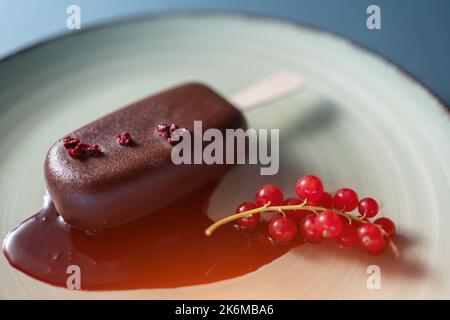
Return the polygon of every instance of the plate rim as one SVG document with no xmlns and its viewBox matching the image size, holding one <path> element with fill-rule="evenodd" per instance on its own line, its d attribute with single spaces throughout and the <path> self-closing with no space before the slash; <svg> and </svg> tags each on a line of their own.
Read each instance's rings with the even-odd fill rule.
<svg viewBox="0 0 450 320">
<path fill-rule="evenodd" d="M 428 97 L 442 107 L 450 115 L 449 105 L 437 95 L 430 88 L 394 62 L 373 50 L 362 45 L 348 38 L 328 30 L 313 26 L 300 22 L 290 21 L 287 19 L 279 19 L 275 17 L 255 14 L 247 14 L 239 12 L 232 13 L 223 11 L 193 12 L 186 12 L 173 12 L 153 14 L 147 14 L 136 17 L 120 19 L 87 27 L 81 31 L 65 33 L 45 39 L 0 59 L 0 67 L 4 66 L 11 62 L 10 58 L 14 59 L 18 56 L 25 54 L 48 44 L 57 42 L 71 36 L 76 36 L 80 34 L 86 32 L 96 31 L 123 25 L 128 25 L 141 22 L 178 17 L 187 17 L 191 18 L 216 16 L 221 17 L 231 18 L 239 20 L 249 18 L 251 21 L 267 23 L 273 23 L 280 26 L 290 27 L 298 27 L 300 31 L 304 30 L 309 31 L 317 31 L 326 35 L 330 35 L 344 41 L 362 53 L 372 55 L 389 64 L 387 67 L 400 71 L 399 73 L 402 79 L 410 80 L 420 87 L 429 93 Z M 94 291 L 92 292 L 102 294 L 109 291 Z M 117 297 L 114 299 L 121 299 L 121 297 Z M 140 291 L 145 289 L 137 289 Z"/>
<path fill-rule="evenodd" d="M 155 12 L 149 12 L 123 17 L 114 18 L 104 21 L 91 24 L 75 32 L 69 32 L 61 31 L 18 49 L 8 54 L 0 59 L 0 67 L 13 59 L 29 52 L 33 50 L 54 42 L 98 30 L 109 28 L 120 25 L 131 24 L 151 20 L 155 20 L 179 17 L 197 17 L 220 16 L 261 21 L 282 24 L 292 27 L 327 34 L 345 41 L 353 47 L 359 50 L 377 57 L 396 69 L 403 76 L 422 88 L 431 98 L 433 98 L 449 117 L 450 115 L 450 102 L 448 102 L 431 87 L 407 69 L 375 49 L 369 47 L 336 31 L 327 28 L 314 25 L 303 21 L 299 21 L 288 17 L 281 17 L 268 14 L 248 11 L 244 10 L 224 9 L 175 9 L 171 10 L 162 10 Z M 446 118 L 450 121 L 450 117 Z"/>
</svg>

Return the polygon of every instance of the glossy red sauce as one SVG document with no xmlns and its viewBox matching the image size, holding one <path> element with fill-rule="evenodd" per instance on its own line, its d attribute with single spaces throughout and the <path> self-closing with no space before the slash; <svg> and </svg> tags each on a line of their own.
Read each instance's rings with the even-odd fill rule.
<svg viewBox="0 0 450 320">
<path fill-rule="evenodd" d="M 158 211 L 136 221 L 98 234 L 91 234 L 72 228 L 64 223 L 51 202 L 38 213 L 25 221 L 7 235 L 3 249 L 5 255 L 12 266 L 34 278 L 53 285 L 65 287 L 68 277 L 67 268 L 71 265 L 80 266 L 81 290 L 116 290 L 146 288 L 169 288 L 209 283 L 239 276 L 253 271 L 281 256 L 300 241 L 287 245 L 274 244 L 267 236 L 267 224 L 263 223 L 255 230 L 249 231 L 239 230 L 231 224 L 222 226 L 210 237 L 205 236 L 204 229 L 212 223 L 206 215 L 207 203 L 213 186 L 208 186 L 202 190 Z"/>
</svg>

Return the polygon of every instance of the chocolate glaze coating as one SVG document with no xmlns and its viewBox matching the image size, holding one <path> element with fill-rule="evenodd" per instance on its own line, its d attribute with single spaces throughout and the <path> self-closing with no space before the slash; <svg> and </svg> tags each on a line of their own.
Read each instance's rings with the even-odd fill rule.
<svg viewBox="0 0 450 320">
<path fill-rule="evenodd" d="M 212 179 L 219 176 L 228 169 L 230 165 L 174 165 L 171 160 L 172 147 L 165 138 L 158 136 L 153 130 L 158 123 L 174 123 L 193 132 L 193 120 L 203 120 L 203 130 L 210 128 L 225 129 L 245 128 L 246 124 L 242 113 L 212 90 L 204 85 L 192 83 L 179 86 L 132 104 L 87 125 L 68 135 L 80 138 L 82 143 L 98 144 L 103 151 L 103 155 L 75 159 L 69 156 L 61 138 L 50 149 L 45 160 L 45 176 L 49 193 L 58 211 L 67 223 L 77 228 L 92 231 L 96 231 L 116 226 L 134 220 L 166 205 L 193 191 Z M 131 146 L 124 146 L 117 143 L 117 135 L 129 130 L 135 143 Z"/>
</svg>

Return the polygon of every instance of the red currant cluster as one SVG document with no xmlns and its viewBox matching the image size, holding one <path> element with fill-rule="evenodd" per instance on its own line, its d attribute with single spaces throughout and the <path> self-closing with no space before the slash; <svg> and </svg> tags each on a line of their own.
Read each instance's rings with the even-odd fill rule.
<svg viewBox="0 0 450 320">
<path fill-rule="evenodd" d="M 282 191 L 275 185 L 265 185 L 257 191 L 255 202 L 244 202 L 237 209 L 237 213 L 221 220 L 210 226 L 205 232 L 208 236 L 218 227 L 231 221 L 236 221 L 237 225 L 243 229 L 254 229 L 261 221 L 261 213 L 277 212 L 269 222 L 268 231 L 270 238 L 278 242 L 290 242 L 300 235 L 305 241 L 312 243 L 318 243 L 325 238 L 334 238 L 339 245 L 346 247 L 351 247 L 358 243 L 366 252 L 376 255 L 384 251 L 389 242 L 395 254 L 398 255 L 398 250 L 392 240 L 396 233 L 396 227 L 392 220 L 384 217 L 379 218 L 372 222 L 368 219 L 375 217 L 380 209 L 376 200 L 369 198 L 358 199 L 358 195 L 351 189 L 345 188 L 338 190 L 333 196 L 324 191 L 322 181 L 317 177 L 310 174 L 299 179 L 296 184 L 296 192 L 297 196 L 284 199 Z M 357 215 L 350 214 L 354 209 L 358 209 Z"/>
</svg>

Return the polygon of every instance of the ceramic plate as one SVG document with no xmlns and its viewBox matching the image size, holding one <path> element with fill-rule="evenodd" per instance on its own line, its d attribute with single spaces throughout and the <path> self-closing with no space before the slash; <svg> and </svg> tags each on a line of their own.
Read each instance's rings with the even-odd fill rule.
<svg viewBox="0 0 450 320">
<path fill-rule="evenodd" d="M 450 298 L 450 235 L 450 121 L 445 107 L 422 86 L 386 60 L 332 34 L 275 20 L 222 14 L 210 15 L 191 14 L 145 19 L 102 27 L 54 40 L 0 61 L 0 230 L 3 236 L 23 220 L 40 209 L 44 193 L 43 160 L 50 145 L 58 138 L 98 117 L 164 88 L 186 81 L 195 80 L 207 83 L 228 97 L 272 72 L 289 69 L 305 77 L 306 86 L 303 91 L 246 113 L 250 126 L 264 128 L 279 128 L 281 137 L 280 173 L 273 177 L 260 177 L 256 170 L 241 167 L 229 173 L 211 199 L 209 213 L 216 217 L 226 214 L 243 200 L 252 198 L 255 190 L 261 183 L 276 182 L 292 195 L 296 178 L 306 173 L 320 175 L 331 192 L 345 185 L 381 200 L 383 213 L 397 221 L 399 235 L 396 241 L 402 253 L 399 260 L 389 253 L 374 258 L 356 249 L 340 249 L 332 240 L 316 245 L 302 245 L 273 262 L 247 275 L 217 283 L 173 289 L 108 292 L 75 292 L 41 283 L 11 268 L 2 255 L 0 262 L 0 298 L 281 298 L 292 299 L 315 298 Z M 367 267 L 376 264 L 381 270 L 381 290 L 367 289 Z"/>
</svg>

